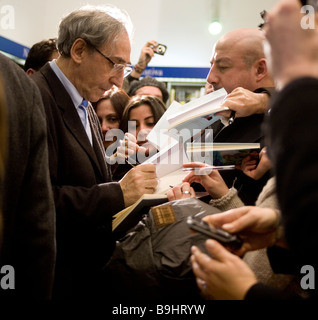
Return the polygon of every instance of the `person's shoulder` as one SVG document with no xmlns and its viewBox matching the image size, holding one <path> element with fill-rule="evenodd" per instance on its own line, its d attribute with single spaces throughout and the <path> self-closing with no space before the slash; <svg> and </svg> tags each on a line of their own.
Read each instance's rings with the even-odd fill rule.
<svg viewBox="0 0 318 320">
<path fill-rule="evenodd" d="M 10 83 L 14 82 L 17 83 L 24 83 L 24 82 L 28 83 L 29 80 L 28 77 L 22 68 L 10 59 L 1 54 L 0 55 L 0 73 L 4 79 L 5 82 Z"/>
<path fill-rule="evenodd" d="M 38 71 L 31 75 L 30 76 L 31 79 L 38 88 L 43 99 L 45 100 L 50 96 L 52 96 L 51 90 L 51 86 L 53 87 L 57 86 L 61 83 L 60 82 L 55 74 L 51 68 L 47 63 L 45 66 L 44 66 Z"/>
<path fill-rule="evenodd" d="M 14 62 L 10 59 L 2 54 L 0 54 L 0 58 L 1 72 L 3 72 L 7 70 L 10 70 L 16 72 L 16 70 L 21 70 L 24 74 L 24 72 L 21 67 L 20 67 Z"/>
<path fill-rule="evenodd" d="M 43 79 L 47 76 L 49 76 L 49 73 L 51 69 L 49 66 L 50 65 L 44 65 L 40 70 L 36 72 L 31 75 L 30 74 L 30 79 L 31 79 L 36 83 L 39 85 L 42 83 L 43 83 Z"/>
<path fill-rule="evenodd" d="M 314 92 L 318 93 L 318 80 L 317 78 L 309 77 L 303 77 L 295 79 L 294 80 L 290 82 L 283 88 L 279 91 L 278 96 L 279 97 L 285 96 L 287 95 L 291 95 L 296 96 L 294 95 L 299 95 L 300 97 L 304 95 L 304 91 L 303 90 L 307 91 L 310 90 L 314 90 Z"/>
<path fill-rule="evenodd" d="M 270 114 L 272 119 L 275 117 L 279 117 L 280 120 L 283 115 L 285 119 L 287 117 L 293 117 L 297 118 L 302 114 L 306 114 L 306 112 L 316 112 L 316 105 L 318 97 L 318 79 L 310 77 L 303 77 L 294 80 L 289 83 L 277 93 L 275 97 L 272 101 Z M 298 107 L 301 102 L 301 108 Z"/>
<path fill-rule="evenodd" d="M 0 74 L 3 78 L 6 91 L 6 96 L 9 101 L 11 96 L 14 97 L 14 101 L 21 99 L 24 101 L 28 101 L 36 94 L 38 94 L 38 90 L 34 82 L 30 78 L 24 71 L 23 69 L 14 62 L 8 58 L 0 54 Z"/>
</svg>

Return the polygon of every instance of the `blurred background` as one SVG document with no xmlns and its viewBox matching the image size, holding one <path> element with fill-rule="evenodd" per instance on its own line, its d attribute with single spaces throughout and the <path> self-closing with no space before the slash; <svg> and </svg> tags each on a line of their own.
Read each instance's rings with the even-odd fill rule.
<svg viewBox="0 0 318 320">
<path fill-rule="evenodd" d="M 279 0 L 139 0 L 92 0 L 88 1 L 68 0 L 0 0 L 0 50 L 8 54 L 18 63 L 22 65 L 30 47 L 35 43 L 45 39 L 56 37 L 60 19 L 72 11 L 86 4 L 98 5 L 103 4 L 112 4 L 126 11 L 130 15 L 134 28 L 131 59 L 132 64 L 137 63 L 141 49 L 148 40 L 154 40 L 167 46 L 167 50 L 165 56 L 155 55 L 142 76 L 150 75 L 166 83 L 172 98 L 183 103 L 202 95 L 205 80 L 209 68 L 212 49 L 214 44 L 222 34 L 234 29 L 248 27 L 256 28 L 262 21 L 259 13 L 263 10 L 270 10 Z M 219 22 L 221 26 L 217 24 L 211 26 L 211 22 Z"/>
</svg>

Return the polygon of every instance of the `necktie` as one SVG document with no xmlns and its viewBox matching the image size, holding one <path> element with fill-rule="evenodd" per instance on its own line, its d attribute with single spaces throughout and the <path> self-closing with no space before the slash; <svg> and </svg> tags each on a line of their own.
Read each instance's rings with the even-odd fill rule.
<svg viewBox="0 0 318 320">
<path fill-rule="evenodd" d="M 89 139 L 91 144 L 92 144 L 92 135 L 89 121 L 88 120 L 87 113 L 88 101 L 84 99 L 79 107 L 82 111 L 82 113 L 80 117 L 85 130 Z"/>
</svg>

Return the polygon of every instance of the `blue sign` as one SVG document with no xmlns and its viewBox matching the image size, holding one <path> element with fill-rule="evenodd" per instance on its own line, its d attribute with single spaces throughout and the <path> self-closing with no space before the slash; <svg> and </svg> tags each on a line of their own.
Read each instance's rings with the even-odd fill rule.
<svg viewBox="0 0 318 320">
<path fill-rule="evenodd" d="M 1 36 L 0 37 L 0 50 L 22 59 L 26 59 L 29 51 L 29 48 Z"/>
<path fill-rule="evenodd" d="M 144 71 L 141 76 L 143 77 L 148 76 L 154 77 L 173 78 L 191 78 L 206 79 L 208 74 L 210 70 L 210 68 L 203 68 L 196 67 L 198 68 L 192 67 L 194 68 L 188 67 L 147 67 Z"/>
</svg>

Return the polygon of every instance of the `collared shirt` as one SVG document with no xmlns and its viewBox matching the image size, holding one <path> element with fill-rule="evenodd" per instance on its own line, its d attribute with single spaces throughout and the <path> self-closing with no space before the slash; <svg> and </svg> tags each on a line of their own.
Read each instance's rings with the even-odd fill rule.
<svg viewBox="0 0 318 320">
<path fill-rule="evenodd" d="M 82 103 L 83 99 L 83 98 L 75 87 L 68 79 L 56 64 L 56 60 L 54 59 L 55 60 L 49 62 L 50 66 L 63 85 L 70 96 L 80 118 L 84 128 L 87 134 L 91 144 L 92 144 L 92 135 L 90 126 L 88 121 L 87 112 L 86 112 L 81 108 L 80 107 Z M 88 124 L 86 127 L 86 120 Z"/>
</svg>

